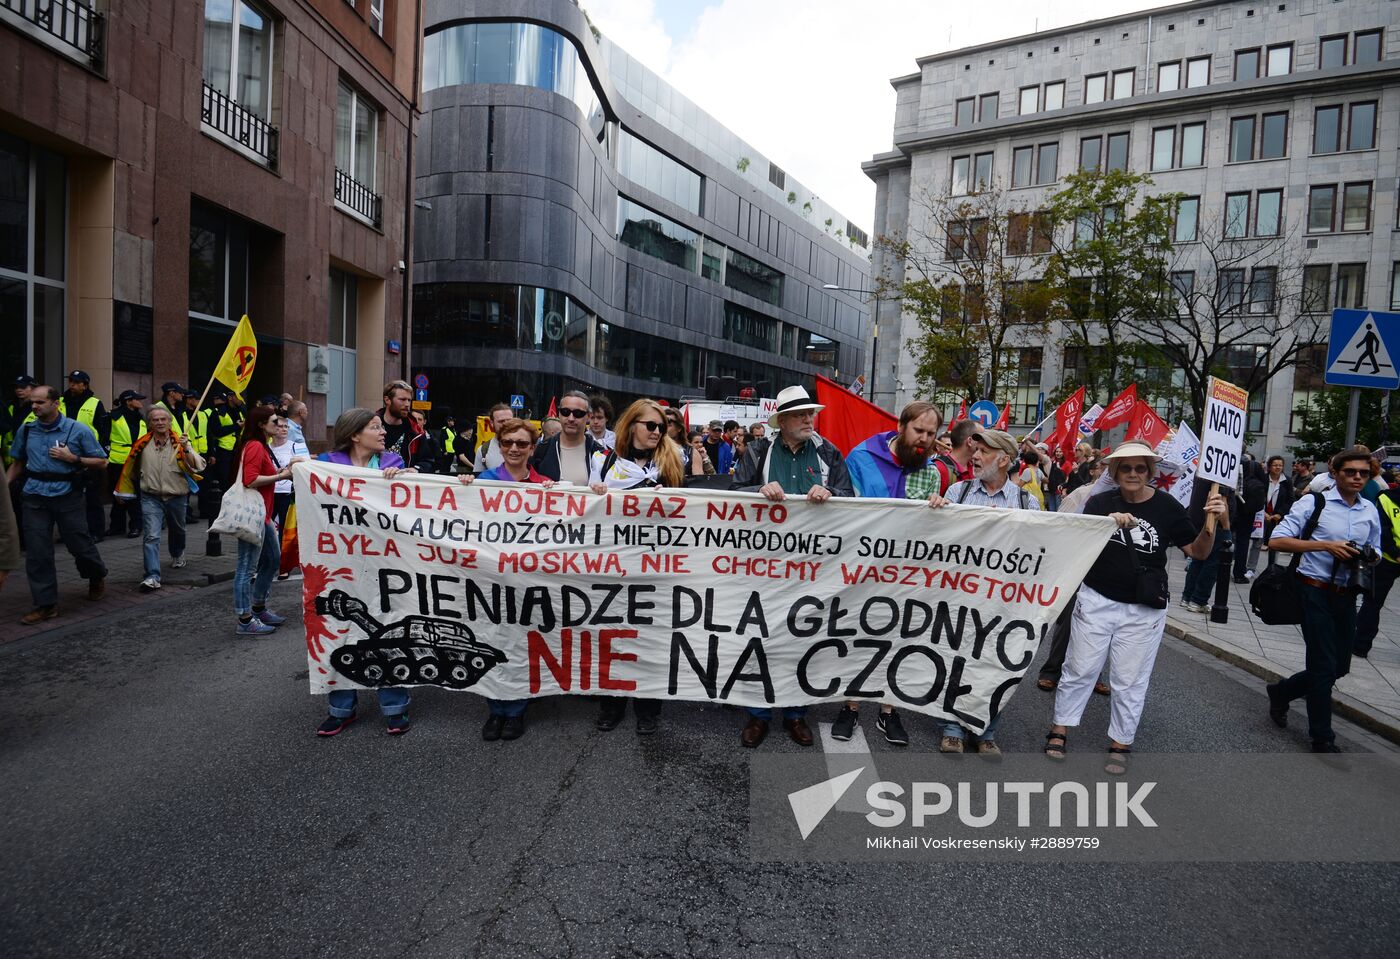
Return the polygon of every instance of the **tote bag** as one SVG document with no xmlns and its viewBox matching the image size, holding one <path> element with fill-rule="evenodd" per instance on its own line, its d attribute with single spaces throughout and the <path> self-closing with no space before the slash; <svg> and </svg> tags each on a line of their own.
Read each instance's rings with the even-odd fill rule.
<svg viewBox="0 0 1400 959">
<path fill-rule="evenodd" d="M 242 480 L 242 468 L 236 467 L 237 480 L 223 495 L 219 515 L 209 527 L 209 532 L 233 535 L 245 542 L 256 545 L 262 545 L 266 518 L 265 502 L 261 493 L 245 486 Z"/>
</svg>

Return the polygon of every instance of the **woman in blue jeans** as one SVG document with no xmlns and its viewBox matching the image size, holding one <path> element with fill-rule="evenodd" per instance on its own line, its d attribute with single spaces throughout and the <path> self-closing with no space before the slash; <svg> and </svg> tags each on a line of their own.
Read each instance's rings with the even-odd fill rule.
<svg viewBox="0 0 1400 959">
<path fill-rule="evenodd" d="M 238 464 L 243 485 L 260 493 L 264 504 L 263 538 L 260 544 L 238 540 L 238 556 L 234 580 L 234 603 L 238 621 L 235 634 L 242 636 L 259 636 L 272 633 L 285 619 L 267 608 L 266 601 L 280 562 L 280 541 L 273 521 L 273 493 L 276 482 L 291 476 L 291 464 L 279 471 L 268 446 L 268 438 L 275 434 L 280 419 L 272 409 L 260 406 L 250 412 L 231 459 Z"/>
<path fill-rule="evenodd" d="M 399 454 L 384 451 L 386 433 L 379 415 L 365 408 L 350 408 L 338 417 L 333 430 L 333 450 L 319 456 L 318 460 L 379 472 L 387 479 L 403 472 L 417 472 L 411 468 L 406 468 Z M 391 736 L 406 733 L 410 727 L 409 713 L 410 693 L 405 687 L 378 687 L 377 692 L 379 706 L 386 723 L 386 730 Z M 316 731 L 318 737 L 336 736 L 356 718 L 356 689 L 343 689 L 330 692 L 328 696 L 328 715 Z"/>
</svg>

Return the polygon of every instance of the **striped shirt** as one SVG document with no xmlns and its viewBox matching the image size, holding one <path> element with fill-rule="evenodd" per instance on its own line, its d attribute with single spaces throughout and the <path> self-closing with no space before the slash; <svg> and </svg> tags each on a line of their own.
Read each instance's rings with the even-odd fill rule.
<svg viewBox="0 0 1400 959">
<path fill-rule="evenodd" d="M 988 492 L 980 479 L 975 479 L 959 482 L 952 485 L 944 496 L 951 503 L 973 506 L 983 506 L 1003 508 L 1020 508 L 1036 511 L 1042 509 L 1034 496 L 1018 488 L 1008 478 L 1000 489 L 994 493 Z"/>
</svg>

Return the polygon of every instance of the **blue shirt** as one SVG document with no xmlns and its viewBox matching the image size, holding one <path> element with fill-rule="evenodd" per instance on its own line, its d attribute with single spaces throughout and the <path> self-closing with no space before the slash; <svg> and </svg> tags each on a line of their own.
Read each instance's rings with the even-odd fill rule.
<svg viewBox="0 0 1400 959">
<path fill-rule="evenodd" d="M 1008 478 L 996 493 L 989 492 L 978 478 L 959 482 L 950 487 L 943 495 L 948 502 L 955 504 L 1001 508 L 1024 508 L 1031 511 L 1040 511 L 1040 504 L 1032 494 L 1018 487 Z M 967 487 L 967 494 L 963 496 L 963 487 Z M 1021 506 L 1024 491 L 1025 506 Z"/>
<path fill-rule="evenodd" d="M 50 457 L 48 452 L 61 442 L 80 457 L 105 457 L 94 433 L 70 418 L 60 415 L 48 427 L 37 419 L 29 421 L 18 429 L 10 451 L 11 458 L 26 460 L 26 466 L 38 472 L 71 474 L 78 475 L 85 468 L 78 462 L 71 463 Z M 57 496 L 66 494 L 75 488 L 69 481 L 44 480 L 28 477 L 21 492 L 28 495 Z"/>
<path fill-rule="evenodd" d="M 288 417 L 286 420 L 288 427 L 288 438 L 291 443 L 305 446 L 304 432 L 302 426 Z"/>
<path fill-rule="evenodd" d="M 1379 551 L 1381 547 L 1381 522 L 1375 505 L 1358 495 L 1354 503 L 1349 507 L 1335 487 L 1322 493 L 1324 504 L 1317 527 L 1311 538 L 1320 541 L 1351 541 L 1361 545 L 1369 545 Z M 1333 582 L 1334 570 L 1337 574 L 1335 583 L 1346 586 L 1352 573 L 1343 565 L 1339 566 L 1332 555 L 1322 551 L 1302 553 L 1298 572 L 1307 577 L 1326 582 Z M 1300 538 L 1315 505 L 1313 494 L 1304 494 L 1294 503 L 1289 512 L 1273 531 L 1271 538 L 1284 537 Z"/>
</svg>

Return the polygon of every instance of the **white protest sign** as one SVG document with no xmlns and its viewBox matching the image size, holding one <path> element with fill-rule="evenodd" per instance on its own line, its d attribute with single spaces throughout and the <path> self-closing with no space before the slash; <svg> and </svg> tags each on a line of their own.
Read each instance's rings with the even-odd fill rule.
<svg viewBox="0 0 1400 959">
<path fill-rule="evenodd" d="M 1200 440 L 1187 424 L 1183 421 L 1169 439 L 1162 442 L 1157 451 L 1163 458 L 1159 463 L 1154 486 L 1170 495 L 1184 506 L 1189 508 L 1192 490 L 1199 460 Z"/>
<path fill-rule="evenodd" d="M 1082 415 L 1078 429 L 1081 434 L 1086 437 L 1092 436 L 1094 432 L 1094 426 L 1104 411 L 1104 407 L 1100 404 L 1096 403 L 1091 409 Z"/>
<path fill-rule="evenodd" d="M 1212 378 L 1208 392 L 1198 474 L 1199 478 L 1233 488 L 1236 484 L 1241 458 L 1247 413 L 1248 393 L 1239 387 L 1218 378 Z"/>
<path fill-rule="evenodd" d="M 563 694 L 636 696 L 778 706 L 858 698 L 889 702 L 981 730 L 1008 700 L 1042 641 L 1114 529 L 1109 518 L 952 505 L 935 510 L 920 501 L 838 498 L 820 504 L 700 490 L 579 491 L 415 475 L 385 480 L 376 472 L 318 462 L 294 467 L 311 692 L 399 685 L 431 685 L 504 699 Z"/>
</svg>

